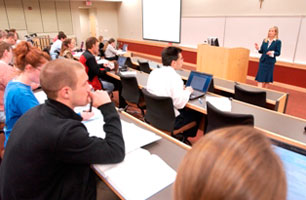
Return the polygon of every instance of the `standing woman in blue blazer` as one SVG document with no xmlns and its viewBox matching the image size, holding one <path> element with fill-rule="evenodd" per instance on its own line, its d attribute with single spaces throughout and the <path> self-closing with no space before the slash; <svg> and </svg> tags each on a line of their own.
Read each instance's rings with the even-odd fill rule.
<svg viewBox="0 0 306 200">
<path fill-rule="evenodd" d="M 268 83 L 273 82 L 273 73 L 276 60 L 276 56 L 279 56 L 281 52 L 281 42 L 278 38 L 278 35 L 279 31 L 277 26 L 273 26 L 275 27 L 270 28 L 268 33 L 268 37 L 263 41 L 261 46 L 260 49 L 257 43 L 255 43 L 255 47 L 258 52 L 262 54 L 260 58 L 259 67 L 255 80 L 258 81 L 258 86 L 261 87 L 266 87 Z"/>
</svg>

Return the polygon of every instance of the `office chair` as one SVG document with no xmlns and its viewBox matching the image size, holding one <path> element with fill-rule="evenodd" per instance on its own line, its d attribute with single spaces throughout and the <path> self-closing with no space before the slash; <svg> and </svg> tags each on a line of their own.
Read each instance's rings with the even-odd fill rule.
<svg viewBox="0 0 306 200">
<path fill-rule="evenodd" d="M 151 70 L 148 62 L 140 62 L 138 59 L 139 67 L 140 71 L 150 74 L 150 72 L 153 70 Z"/>
<path fill-rule="evenodd" d="M 266 103 L 266 92 L 264 91 L 248 91 L 242 88 L 238 85 L 235 85 L 235 90 L 234 99 L 259 106 L 264 107 L 265 107 Z"/>
<path fill-rule="evenodd" d="M 130 57 L 127 57 L 126 60 L 125 65 L 129 67 L 130 68 L 134 69 L 139 70 L 139 66 L 133 64 Z"/>
<path fill-rule="evenodd" d="M 144 116 L 144 110 L 146 107 L 143 95 L 141 90 L 139 89 L 136 77 L 130 76 L 125 76 L 121 75 L 120 78 L 121 78 L 122 88 L 122 96 L 126 101 L 128 105 L 125 107 L 124 111 L 127 111 L 128 107 L 131 106 L 137 107 L 141 110 L 142 116 L 143 118 Z"/>
<path fill-rule="evenodd" d="M 153 126 L 180 140 L 185 143 L 191 145 L 191 144 L 188 139 L 188 136 L 186 136 L 182 134 L 183 132 L 192 128 L 196 126 L 198 124 L 194 121 L 193 121 L 189 123 L 178 129 L 174 130 L 175 122 L 176 119 L 174 111 L 172 99 L 169 97 L 163 97 L 154 95 L 150 93 L 144 88 L 142 90 L 146 104 L 146 108 L 145 121 L 149 123 Z"/>
<path fill-rule="evenodd" d="M 224 112 L 218 109 L 211 104 L 212 103 L 207 102 L 207 115 L 205 125 L 205 134 L 216 129 L 217 129 L 230 126 L 241 125 L 245 125 L 254 126 L 254 119 L 253 115 L 247 114 L 239 114 L 227 112 Z"/>
</svg>

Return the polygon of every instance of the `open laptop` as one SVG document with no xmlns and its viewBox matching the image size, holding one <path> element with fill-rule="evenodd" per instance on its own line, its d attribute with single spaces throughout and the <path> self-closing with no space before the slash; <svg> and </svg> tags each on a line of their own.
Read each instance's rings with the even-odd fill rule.
<svg viewBox="0 0 306 200">
<path fill-rule="evenodd" d="M 186 86 L 190 86 L 192 87 L 194 91 L 192 92 L 190 96 L 190 100 L 192 100 L 200 97 L 205 95 L 206 91 L 207 92 L 213 77 L 211 74 L 207 74 L 202 72 L 192 71 L 191 72 L 187 81 Z"/>
<path fill-rule="evenodd" d="M 128 47 L 128 44 L 124 44 L 122 48 L 123 49 L 121 50 L 126 52 Z"/>
<path fill-rule="evenodd" d="M 126 63 L 127 57 L 119 56 L 118 61 L 119 71 L 127 71 Z"/>
</svg>

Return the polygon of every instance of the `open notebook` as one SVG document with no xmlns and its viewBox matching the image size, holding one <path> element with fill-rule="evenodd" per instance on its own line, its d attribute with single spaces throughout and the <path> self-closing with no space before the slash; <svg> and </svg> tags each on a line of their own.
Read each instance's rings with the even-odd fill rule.
<svg viewBox="0 0 306 200">
<path fill-rule="evenodd" d="M 127 200 L 142 200 L 147 199 L 174 182 L 176 177 L 176 171 L 174 170 L 158 156 L 150 153 L 150 152 L 144 149 L 140 148 L 127 154 L 123 162 L 118 164 L 100 165 L 94 165 L 94 167 L 114 188 L 122 196 Z"/>
</svg>

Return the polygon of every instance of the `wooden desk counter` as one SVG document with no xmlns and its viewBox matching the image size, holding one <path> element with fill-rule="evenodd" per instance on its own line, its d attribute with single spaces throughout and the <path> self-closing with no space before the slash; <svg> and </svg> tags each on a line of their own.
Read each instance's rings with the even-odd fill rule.
<svg viewBox="0 0 306 200">
<path fill-rule="evenodd" d="M 288 99 L 288 95 L 287 93 L 279 92 L 274 90 L 263 88 L 258 88 L 258 87 L 242 83 L 237 83 L 233 81 L 229 80 L 227 80 L 217 77 L 213 77 L 214 81 L 214 89 L 222 95 L 222 93 L 226 93 L 226 96 L 234 96 L 234 88 L 236 84 L 238 84 L 243 88 L 250 91 L 266 91 L 267 96 L 266 99 L 266 104 L 267 102 L 269 109 L 270 107 L 279 112 L 285 113 L 284 112 L 286 111 L 286 107 Z M 158 68 L 158 66 L 162 66 L 162 64 L 140 57 L 131 57 L 131 59 L 134 65 L 138 65 L 138 61 L 147 62 L 148 62 L 151 68 L 154 69 Z M 187 70 L 181 69 L 183 70 L 176 70 L 177 73 L 181 76 L 183 80 L 187 80 L 191 71 Z"/>
</svg>

